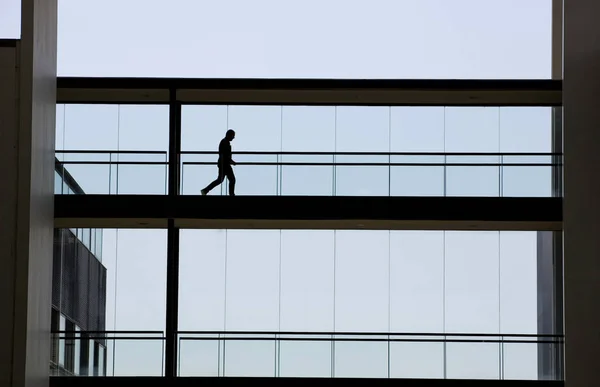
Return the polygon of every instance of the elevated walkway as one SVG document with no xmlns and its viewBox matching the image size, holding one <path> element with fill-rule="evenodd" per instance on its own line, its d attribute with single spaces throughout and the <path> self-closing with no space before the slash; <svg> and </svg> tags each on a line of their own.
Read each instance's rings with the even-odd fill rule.
<svg viewBox="0 0 600 387">
<path fill-rule="evenodd" d="M 55 228 L 89 228 L 166 228 L 169 219 L 173 219 L 177 227 L 208 229 L 222 228 L 233 229 L 393 229 L 484 230 L 562 230 L 562 198 L 448 197 L 363 197 L 341 196 L 336 197 L 318 196 L 229 196 L 107 195 L 55 195 Z"/>
</svg>

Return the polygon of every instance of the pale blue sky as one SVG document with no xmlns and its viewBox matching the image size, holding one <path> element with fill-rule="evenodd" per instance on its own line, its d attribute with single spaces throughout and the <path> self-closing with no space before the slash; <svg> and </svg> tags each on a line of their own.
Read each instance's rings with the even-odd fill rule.
<svg viewBox="0 0 600 387">
<path fill-rule="evenodd" d="M 495 0 L 245 1 L 59 0 L 59 75 L 110 76 L 361 78 L 550 78 L 551 0 Z M 287 231 L 186 230 L 182 231 L 180 329 L 336 330 L 519 333 L 536 333 L 536 234 L 487 232 Z M 224 115 L 220 108 L 190 107 L 184 108 L 183 149 L 214 150 L 228 123 L 238 131 L 234 150 L 314 150 L 320 146 L 333 150 L 418 151 L 549 151 L 550 110 L 450 109 L 401 109 L 401 121 L 387 122 L 388 113 L 371 109 L 348 110 L 342 113 L 332 141 L 331 111 L 290 110 L 283 124 L 278 107 L 236 108 Z M 104 230 L 103 262 L 108 272 L 107 329 L 164 329 L 166 230 Z M 57 115 L 57 149 L 167 150 L 167 107 L 94 106 L 68 107 Z M 450 377 L 468 376 L 474 368 L 493 378 L 498 371 L 497 347 L 472 347 L 449 350 Z M 117 347 L 117 372 L 153 374 L 159 370 L 150 357 L 160 353 L 136 344 Z M 392 374 L 405 376 L 417 368 L 420 376 L 439 377 L 439 365 L 427 362 L 440 356 L 440 347 L 404 351 Z M 228 358 L 230 373 L 269 372 L 271 347 L 239 348 L 237 358 Z M 336 370 L 342 374 L 366 363 L 365 374 L 382 371 L 381 350 L 352 348 L 336 352 L 340 358 Z M 187 347 L 184 373 L 214 372 L 214 352 L 209 348 Z M 153 191 L 162 188 L 161 171 L 124 173 L 123 190 Z M 531 346 L 512 357 L 513 372 L 527 378 L 537 377 L 536 348 Z M 106 189 L 108 171 L 92 171 L 88 167 L 72 171 L 83 186 Z M 237 170 L 240 192 L 263 193 L 256 175 Z M 376 194 L 381 182 L 377 179 L 362 187 L 348 180 L 349 194 Z M 188 193 L 195 193 L 215 171 L 199 172 Z M 0 18 L 0 37 L 15 29 Z M 368 181 L 374 173 L 354 174 L 354 181 Z M 310 356 L 311 348 L 291 352 Z M 15 2 L 2 0 L 2 11 Z M 135 361 L 145 352 L 146 362 Z"/>
</svg>

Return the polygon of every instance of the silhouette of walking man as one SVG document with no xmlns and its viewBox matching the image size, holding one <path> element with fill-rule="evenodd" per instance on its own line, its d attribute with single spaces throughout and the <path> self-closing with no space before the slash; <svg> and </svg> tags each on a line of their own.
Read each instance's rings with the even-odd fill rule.
<svg viewBox="0 0 600 387">
<path fill-rule="evenodd" d="M 232 166 L 236 164 L 232 159 L 231 141 L 235 138 L 235 130 L 229 129 L 226 133 L 225 138 L 222 139 L 219 144 L 218 173 L 218 177 L 205 188 L 201 190 L 201 195 L 206 195 L 214 188 L 222 183 L 225 177 L 227 177 L 229 184 L 229 195 L 234 197 L 235 183 L 236 181 Z"/>
</svg>

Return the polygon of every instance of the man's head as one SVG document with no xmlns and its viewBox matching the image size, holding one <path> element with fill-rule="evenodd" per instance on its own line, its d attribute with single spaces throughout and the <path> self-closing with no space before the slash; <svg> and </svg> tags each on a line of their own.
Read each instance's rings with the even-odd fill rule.
<svg viewBox="0 0 600 387">
<path fill-rule="evenodd" d="M 231 129 L 230 129 L 226 131 L 226 136 L 225 136 L 228 141 L 232 141 L 235 137 L 235 131 Z"/>
</svg>

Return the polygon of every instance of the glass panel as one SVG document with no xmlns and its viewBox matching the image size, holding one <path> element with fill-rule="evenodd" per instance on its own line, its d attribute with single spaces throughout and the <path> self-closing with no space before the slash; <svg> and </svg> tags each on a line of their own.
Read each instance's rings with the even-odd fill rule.
<svg viewBox="0 0 600 387">
<path fill-rule="evenodd" d="M 360 165 L 341 165 L 335 166 L 335 195 L 340 196 L 389 196 L 390 169 L 389 164 L 390 160 L 390 156 L 372 155 L 338 155 L 334 158 L 336 163 L 356 163 Z M 363 166 L 359 164 L 375 164 Z"/>
<path fill-rule="evenodd" d="M 59 342 L 59 351 L 58 364 L 59 366 L 64 368 L 65 367 L 66 359 L 66 340 L 64 339 L 60 339 Z M 66 329 L 66 320 L 64 316 L 60 314 L 59 327 L 59 331 L 64 332 Z M 59 335 L 64 338 L 65 334 L 63 333 Z"/>
<path fill-rule="evenodd" d="M 55 172 L 54 175 L 55 176 L 54 183 L 54 193 L 57 194 L 62 194 L 63 183 L 62 178 L 58 172 Z"/>
<path fill-rule="evenodd" d="M 500 301 L 501 321 L 500 332 L 507 334 L 538 334 L 538 232 L 508 231 L 502 231 L 499 236 L 500 262 Z"/>
<path fill-rule="evenodd" d="M 233 166 L 236 179 L 235 193 L 238 195 L 277 195 L 279 191 L 279 170 L 276 164 L 278 160 L 277 155 L 235 155 L 235 161 L 239 163 L 246 162 L 272 163 L 274 165 L 239 165 Z M 225 187 L 225 192 L 227 192 L 229 184 L 227 178 L 224 183 Z"/>
<path fill-rule="evenodd" d="M 402 378 L 415 379 L 419 378 L 430 379 L 444 378 L 444 344 L 441 342 L 392 342 L 390 345 L 390 378 Z M 395 337 L 402 339 L 406 338 L 418 340 L 420 337 L 411 336 L 409 337 Z M 435 337 L 427 337 L 429 341 Z"/>
<path fill-rule="evenodd" d="M 65 108 L 64 117 L 65 121 L 64 142 L 64 149 L 71 150 L 115 150 L 119 149 L 119 105 L 79 104 L 68 104 Z"/>
<path fill-rule="evenodd" d="M 509 166 L 505 165 L 502 169 L 502 196 L 507 197 L 552 197 L 552 167 L 548 166 Z"/>
<path fill-rule="evenodd" d="M 286 152 L 292 151 L 301 152 L 335 152 L 336 120 L 336 106 L 282 106 L 282 150 Z"/>
<path fill-rule="evenodd" d="M 104 244 L 112 248 L 104 248 L 103 264 L 106 269 L 107 280 L 107 313 L 106 320 L 107 330 L 151 330 L 164 331 L 165 323 L 167 247 L 167 231 L 163 229 L 119 229 L 117 230 L 104 230 Z M 135 343 L 122 345 L 135 347 Z"/>
<path fill-rule="evenodd" d="M 102 262 L 102 253 L 103 233 L 102 229 L 96 229 L 96 250 L 95 255 L 97 259 L 101 262 Z"/>
<path fill-rule="evenodd" d="M 339 341 L 335 343 L 335 363 L 334 376 L 345 378 L 388 378 L 388 342 L 365 342 Z"/>
<path fill-rule="evenodd" d="M 333 160 L 333 155 L 283 155 L 280 160 L 286 163 L 318 163 L 324 165 L 283 165 L 281 168 L 281 195 L 295 195 L 300 196 L 304 195 L 317 196 L 331 196 L 333 192 L 333 175 L 334 169 L 332 164 Z"/>
<path fill-rule="evenodd" d="M 73 337 L 74 337 L 73 344 L 74 348 L 73 353 L 73 371 L 75 375 L 80 375 L 81 369 L 81 343 L 82 345 L 80 333 L 75 333 Z M 74 329 L 76 332 L 80 331 L 79 327 L 75 326 Z"/>
<path fill-rule="evenodd" d="M 114 187 L 111 182 L 111 172 L 109 164 L 84 164 L 68 163 L 64 165 L 64 169 L 69 173 L 81 188 L 85 194 L 106 194 L 113 193 Z M 63 194 L 67 193 L 66 189 L 63 189 Z"/>
<path fill-rule="evenodd" d="M 351 230 L 353 231 L 335 231 L 335 331 L 362 332 L 380 332 L 389 330 L 389 231 Z"/>
<path fill-rule="evenodd" d="M 87 376 L 96 376 L 95 369 L 94 365 L 96 361 L 95 358 L 95 341 L 93 340 L 89 340 L 88 343 L 88 363 Z"/>
<path fill-rule="evenodd" d="M 282 341 L 280 344 L 280 364 L 279 377 L 332 377 L 332 344 L 328 341 Z"/>
<path fill-rule="evenodd" d="M 279 276 L 280 254 L 280 230 L 228 230 L 227 234 L 226 291 L 226 330 L 251 331 L 274 331 L 279 329 Z M 252 343 L 233 344 L 245 348 L 254 348 Z"/>
<path fill-rule="evenodd" d="M 504 343 L 502 347 L 502 362 L 503 366 L 502 373 L 502 378 L 508 380 L 538 380 L 538 347 L 541 346 L 532 340 L 532 343 Z"/>
<path fill-rule="evenodd" d="M 500 170 L 498 166 L 448 166 L 446 169 L 446 196 L 471 196 L 476 197 L 480 196 L 497 197 L 500 195 Z"/>
<path fill-rule="evenodd" d="M 86 246 L 89 250 L 90 248 L 90 239 L 91 235 L 90 230 L 89 228 L 85 228 L 83 229 L 82 230 L 82 241 L 85 247 Z"/>
<path fill-rule="evenodd" d="M 333 330 L 334 306 L 334 232 L 330 230 L 281 230 L 281 278 L 280 311 L 280 330 L 285 331 L 305 332 L 310 331 L 330 332 Z M 287 348 L 306 348 L 297 342 L 284 342 Z M 291 364 L 286 369 L 293 373 L 293 368 Z M 316 343 L 311 343 L 310 348 L 315 348 Z"/>
<path fill-rule="evenodd" d="M 447 342 L 446 353 L 447 379 L 500 379 L 500 346 L 496 343 L 465 343 Z M 448 339 L 462 339 L 459 337 L 453 338 L 449 336 Z M 498 336 L 492 339 L 498 340 Z"/>
<path fill-rule="evenodd" d="M 106 376 L 104 360 L 105 360 L 105 348 L 101 345 L 99 345 L 99 350 L 98 369 L 98 376 Z"/>
<path fill-rule="evenodd" d="M 161 340 L 117 340 L 113 342 L 115 354 L 114 353 L 113 376 L 163 376 L 163 362 L 164 342 Z"/>
<path fill-rule="evenodd" d="M 552 152 L 552 107 L 500 107 L 500 152 L 525 152 L 529 153 L 544 152 Z"/>
<path fill-rule="evenodd" d="M 392 166 L 390 174 L 390 196 L 444 196 L 444 166 Z"/>
<path fill-rule="evenodd" d="M 184 340 L 179 340 L 179 376 L 210 376 L 212 377 L 221 376 L 220 367 L 221 345 L 218 340 Z"/>
<path fill-rule="evenodd" d="M 143 151 L 163 151 L 167 152 L 169 148 L 169 105 L 119 105 L 119 142 L 118 146 L 120 150 Z"/>
<path fill-rule="evenodd" d="M 212 151 L 217 152 L 219 143 L 228 128 L 228 107 L 223 105 L 183 105 L 181 116 L 181 149 L 184 151 Z"/>
<path fill-rule="evenodd" d="M 236 137 L 233 142 L 235 150 L 242 151 L 281 151 L 282 147 L 282 110 L 281 106 L 248 106 L 234 105 L 228 107 L 228 127 L 236 130 Z"/>
<path fill-rule="evenodd" d="M 445 331 L 461 333 L 490 333 L 499 332 L 500 315 L 499 270 L 499 233 L 492 231 L 445 231 Z M 463 346 L 459 345 L 455 348 L 473 348 L 477 351 L 479 347 Z"/>
<path fill-rule="evenodd" d="M 275 343 L 273 340 L 267 341 L 260 341 L 256 340 L 250 341 L 235 341 L 231 340 L 225 342 L 224 351 L 225 360 L 224 363 L 224 376 L 251 377 L 275 377 Z"/>
<path fill-rule="evenodd" d="M 167 165 L 150 165 L 122 164 L 117 166 L 116 170 L 118 183 L 116 190 L 116 194 L 130 194 L 163 195 L 167 193 Z"/>
<path fill-rule="evenodd" d="M 227 255 L 226 238 L 226 230 L 181 230 L 179 254 L 180 258 L 179 287 L 179 330 L 196 330 L 219 331 L 225 329 L 225 279 Z M 212 344 L 201 341 L 184 341 L 181 348 L 191 353 L 191 357 L 196 350 L 200 350 Z M 188 360 L 193 363 L 182 363 L 182 372 L 192 371 L 197 368 L 187 368 L 194 364 L 194 360 Z M 243 284 L 233 284 L 237 286 L 243 286 Z"/>
<path fill-rule="evenodd" d="M 421 107 L 412 106 L 408 107 L 391 107 L 391 129 L 390 152 L 444 152 L 444 141 L 445 135 L 444 116 L 444 107 Z"/>
<path fill-rule="evenodd" d="M 336 110 L 336 152 L 389 152 L 390 148 L 390 107 L 351 106 L 339 106 Z"/>
<path fill-rule="evenodd" d="M 446 107 L 445 126 L 445 152 L 499 152 L 500 147 L 499 107 Z"/>
<path fill-rule="evenodd" d="M 444 332 L 444 231 L 390 231 L 390 261 L 389 275 L 391 279 L 390 284 L 390 330 L 394 332 Z M 396 345 L 400 352 L 403 348 L 410 348 L 401 344 Z M 429 348 L 426 343 L 423 348 Z M 422 348 L 417 345 L 413 348 Z"/>
</svg>

